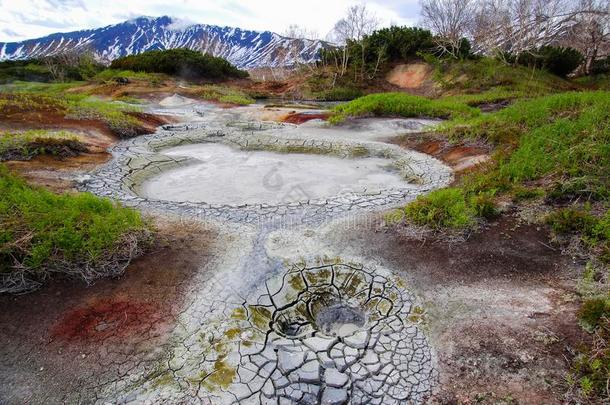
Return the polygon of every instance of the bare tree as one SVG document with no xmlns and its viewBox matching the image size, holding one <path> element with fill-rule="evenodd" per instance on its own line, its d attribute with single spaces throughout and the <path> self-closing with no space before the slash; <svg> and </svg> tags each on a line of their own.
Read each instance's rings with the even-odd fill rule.
<svg viewBox="0 0 610 405">
<path fill-rule="evenodd" d="M 574 27 L 578 24 L 579 18 L 583 19 L 580 24 L 584 31 L 589 31 L 588 35 L 592 34 L 591 29 L 595 30 L 601 16 L 600 7 L 591 7 L 583 6 L 573 7 L 574 1 L 564 0 L 478 0 L 471 26 L 470 37 L 473 42 L 475 51 L 488 54 L 499 52 L 509 53 L 517 57 L 521 54 L 534 52 L 539 46 L 560 44 L 568 46 L 575 46 L 571 41 L 566 41 L 570 36 L 570 32 L 575 35 Z M 610 0 L 578 0 L 582 3 L 606 3 Z M 594 8 L 596 12 L 588 13 L 583 10 Z M 604 42 L 599 37 L 597 41 Z M 583 32 L 581 36 L 588 36 Z"/>
<path fill-rule="evenodd" d="M 610 0 L 580 0 L 577 5 L 574 11 L 574 24 L 571 28 L 569 35 L 563 40 L 563 45 L 570 46 L 580 51 L 584 57 L 584 61 L 581 72 L 589 74 L 594 61 L 599 57 L 604 57 L 610 55 Z"/>
<path fill-rule="evenodd" d="M 464 39 L 470 32 L 475 14 L 475 0 L 420 0 L 422 17 L 424 25 L 435 33 L 437 45 L 442 52 L 458 57 Z"/>
<path fill-rule="evenodd" d="M 365 50 L 364 37 L 370 34 L 377 29 L 379 25 L 379 21 L 375 15 L 367 7 L 363 2 L 362 4 L 352 6 L 347 9 L 346 16 L 338 21 L 334 27 L 331 36 L 332 40 L 342 46 L 342 56 L 340 73 L 342 77 L 346 72 L 350 57 L 348 43 L 350 41 L 359 41 L 362 47 L 362 58 L 364 58 Z"/>
</svg>

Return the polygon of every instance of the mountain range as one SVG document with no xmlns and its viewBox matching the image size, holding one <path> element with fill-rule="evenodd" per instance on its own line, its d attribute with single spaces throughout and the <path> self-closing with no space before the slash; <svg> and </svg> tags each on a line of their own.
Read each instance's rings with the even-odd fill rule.
<svg viewBox="0 0 610 405">
<path fill-rule="evenodd" d="M 183 21 L 166 16 L 161 17 L 141 17 L 101 28 L 64 33 L 56 33 L 41 38 L 15 42 L 0 43 L 0 60 L 19 60 L 49 56 L 63 52 L 78 51 L 91 51 L 98 60 L 107 63 L 117 58 L 150 50 L 188 48 L 224 58 L 240 68 L 249 69 L 260 67 L 270 67 L 289 66 L 299 62 L 310 63 L 317 59 L 320 49 L 329 45 L 325 41 L 289 38 L 269 31 L 260 32 L 229 27 L 201 24 L 187 24 Z"/>
</svg>

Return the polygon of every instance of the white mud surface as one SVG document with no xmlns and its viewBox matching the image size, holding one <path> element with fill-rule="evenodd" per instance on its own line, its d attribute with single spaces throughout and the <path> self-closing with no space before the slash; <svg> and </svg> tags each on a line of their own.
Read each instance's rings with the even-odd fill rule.
<svg viewBox="0 0 610 405">
<path fill-rule="evenodd" d="M 299 153 L 284 154 L 262 151 L 242 151 L 225 145 L 208 143 L 182 146 L 160 151 L 163 155 L 174 157 L 185 157 L 197 160 L 190 165 L 166 171 L 145 181 L 141 187 L 141 195 L 158 200 L 204 202 L 216 204 L 251 204 L 262 203 L 275 204 L 283 202 L 279 190 L 281 183 L 298 184 L 302 192 L 302 198 L 306 200 L 325 198 L 343 194 L 371 192 L 379 193 L 383 188 L 403 186 L 405 181 L 396 170 L 393 170 L 386 159 L 376 158 L 363 158 L 353 159 L 322 155 L 315 155 Z"/>
</svg>

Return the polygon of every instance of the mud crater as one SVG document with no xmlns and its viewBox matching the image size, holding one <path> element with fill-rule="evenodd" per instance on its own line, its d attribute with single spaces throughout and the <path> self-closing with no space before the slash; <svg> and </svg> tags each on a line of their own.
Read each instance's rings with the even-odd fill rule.
<svg viewBox="0 0 610 405">
<path fill-rule="evenodd" d="M 201 354 L 197 355 L 197 345 L 189 345 L 188 359 L 171 359 L 170 364 L 181 364 L 180 369 L 174 371 L 173 380 L 200 387 L 198 395 L 215 403 L 258 404 L 285 403 L 314 403 L 337 404 L 352 403 L 385 404 L 422 403 L 429 395 L 438 378 L 434 363 L 434 355 L 420 326 L 422 310 L 401 280 L 384 269 L 368 269 L 359 265 L 330 264 L 313 267 L 297 264 L 285 273 L 267 280 L 261 289 L 252 292 L 242 305 L 235 307 L 223 317 L 203 324 L 212 330 L 199 330 Z"/>
</svg>

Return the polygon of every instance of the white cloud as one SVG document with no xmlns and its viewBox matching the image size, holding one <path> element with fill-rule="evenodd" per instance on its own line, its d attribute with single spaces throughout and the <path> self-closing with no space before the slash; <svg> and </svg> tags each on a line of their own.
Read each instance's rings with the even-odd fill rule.
<svg viewBox="0 0 610 405">
<path fill-rule="evenodd" d="M 325 36 L 349 6 L 359 2 L 351 0 L 309 0 L 305 1 L 265 0 L 250 1 L 242 0 L 177 0 L 170 2 L 160 0 L 0 0 L 0 28 L 0 41 L 13 41 L 39 37 L 55 32 L 63 32 L 104 26 L 117 23 L 140 15 L 155 16 L 167 15 L 181 19 L 175 27 L 181 29 L 192 23 L 203 23 L 259 30 L 268 30 L 282 33 L 290 24 L 298 24 Z M 418 9 L 416 0 L 369 0 L 368 7 L 375 12 L 384 25 L 395 24 L 413 24 L 417 19 Z"/>
</svg>

